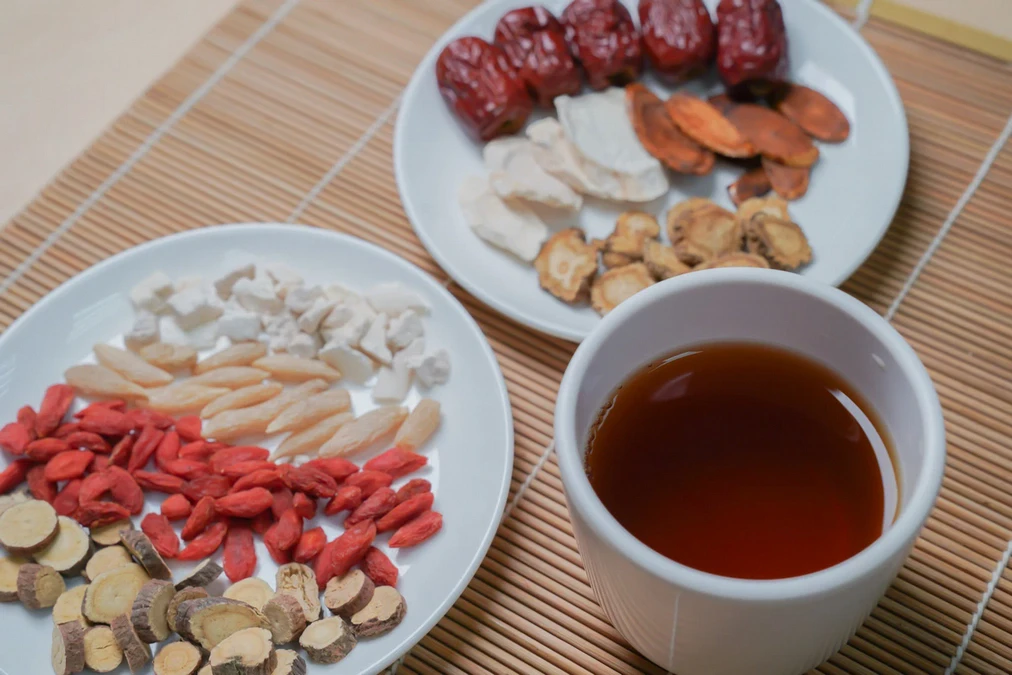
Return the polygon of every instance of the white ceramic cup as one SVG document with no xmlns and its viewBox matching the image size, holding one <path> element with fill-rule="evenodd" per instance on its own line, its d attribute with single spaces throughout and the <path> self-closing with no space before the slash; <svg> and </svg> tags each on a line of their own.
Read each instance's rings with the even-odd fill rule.
<svg viewBox="0 0 1012 675">
<path fill-rule="evenodd" d="M 846 293 L 790 273 L 743 268 L 707 270 L 677 277 L 640 292 L 611 312 L 580 346 L 567 368 L 558 396 L 555 417 L 556 447 L 576 538 L 593 590 L 619 632 L 649 659 L 677 675 L 786 675 L 805 672 L 830 656 L 852 636 L 896 575 L 929 513 L 940 488 L 945 458 L 944 428 L 941 408 L 930 378 L 913 350 L 881 316 Z M 587 435 L 599 411 L 618 386 L 641 367 L 662 356 L 705 342 L 750 341 L 786 348 L 828 366 L 850 383 L 877 413 L 893 442 L 900 486 L 899 515 L 890 528 L 869 547 L 844 562 L 812 574 L 780 580 L 742 580 L 705 573 L 670 560 L 641 543 L 610 514 L 594 492 L 583 469 Z M 675 512 L 658 518 L 678 518 Z"/>
</svg>

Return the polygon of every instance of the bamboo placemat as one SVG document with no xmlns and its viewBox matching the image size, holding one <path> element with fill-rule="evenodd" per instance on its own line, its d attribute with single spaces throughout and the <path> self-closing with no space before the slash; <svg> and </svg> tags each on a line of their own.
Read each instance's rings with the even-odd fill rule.
<svg viewBox="0 0 1012 675">
<path fill-rule="evenodd" d="M 214 223 L 244 221 L 297 221 L 350 233 L 378 243 L 450 283 L 419 243 L 402 213 L 391 169 L 392 128 L 400 93 L 420 58 L 442 32 L 476 3 L 471 0 L 246 0 L 0 232 L 0 328 L 5 328 L 41 296 L 90 265 L 142 241 Z M 854 639 L 818 673 L 1012 673 L 1012 570 L 1008 569 L 1012 523 L 1012 452 L 1006 441 L 1012 433 L 1012 241 L 1012 149 L 1003 149 L 1012 105 L 1012 70 L 1003 63 L 873 19 L 862 30 L 888 66 L 906 104 L 912 140 L 911 174 L 902 207 L 884 242 L 844 288 L 890 318 L 919 353 L 931 372 L 945 407 L 950 457 L 939 503 L 898 579 Z M 499 357 L 515 409 L 516 459 L 507 514 L 486 560 L 460 600 L 400 666 L 400 673 L 660 673 L 617 636 L 591 594 L 572 536 L 551 441 L 553 400 L 573 345 L 534 333 L 498 315 L 452 284 L 450 288 L 480 322 Z"/>
</svg>

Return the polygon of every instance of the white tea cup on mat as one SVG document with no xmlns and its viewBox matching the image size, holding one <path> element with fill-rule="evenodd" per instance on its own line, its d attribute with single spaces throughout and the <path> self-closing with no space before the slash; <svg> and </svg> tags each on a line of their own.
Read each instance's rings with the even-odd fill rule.
<svg viewBox="0 0 1012 675">
<path fill-rule="evenodd" d="M 650 660 L 678 675 L 787 675 L 809 671 L 843 646 L 874 607 L 902 565 L 939 492 L 945 460 L 943 413 L 930 377 L 912 349 L 887 321 L 862 303 L 839 290 L 786 272 L 742 268 L 709 270 L 675 277 L 636 294 L 610 313 L 578 348 L 566 371 L 558 396 L 554 422 L 556 447 L 576 539 L 594 591 L 618 631 Z M 621 526 L 596 495 L 584 471 L 587 437 L 603 405 L 628 377 L 657 358 L 700 343 L 755 341 L 793 351 L 830 367 L 859 392 L 878 415 L 893 443 L 899 483 L 899 512 L 893 524 L 870 546 L 843 562 L 808 575 L 776 580 L 743 580 L 709 574 L 678 563 L 650 549 Z"/>
</svg>

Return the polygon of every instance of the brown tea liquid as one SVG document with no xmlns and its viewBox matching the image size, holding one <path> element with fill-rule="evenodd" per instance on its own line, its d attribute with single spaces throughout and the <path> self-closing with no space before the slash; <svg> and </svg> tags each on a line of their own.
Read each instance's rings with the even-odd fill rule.
<svg viewBox="0 0 1012 675">
<path fill-rule="evenodd" d="M 591 484 L 606 507 L 627 530 L 652 549 L 680 563 L 710 573 L 743 579 L 774 579 L 803 575 L 833 566 L 861 551 L 879 537 L 893 513 L 886 518 L 882 457 L 888 466 L 888 446 L 872 411 L 852 388 L 832 371 L 792 352 L 749 343 L 709 344 L 656 362 L 628 378 L 603 410 L 588 443 L 587 470 Z M 890 465 L 887 479 L 894 481 Z"/>
</svg>

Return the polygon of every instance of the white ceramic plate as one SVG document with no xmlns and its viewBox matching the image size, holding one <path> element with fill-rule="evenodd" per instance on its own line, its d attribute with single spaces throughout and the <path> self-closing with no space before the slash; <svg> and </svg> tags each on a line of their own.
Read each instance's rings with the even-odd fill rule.
<svg viewBox="0 0 1012 675">
<path fill-rule="evenodd" d="M 475 322 L 446 290 L 408 262 L 361 240 L 323 230 L 289 225 L 233 225 L 208 228 L 153 241 L 101 262 L 49 294 L 0 336 L 0 421 L 12 421 L 19 407 L 27 403 L 37 406 L 47 385 L 61 381 L 64 369 L 89 358 L 93 343 L 114 341 L 131 325 L 133 313 L 126 291 L 152 271 L 160 268 L 174 279 L 194 273 L 209 277 L 225 272 L 227 259 L 285 261 L 312 283 L 340 283 L 363 289 L 380 282 L 400 281 L 425 296 L 433 309 L 426 321 L 426 344 L 445 347 L 451 354 L 453 373 L 448 383 L 424 393 L 442 403 L 443 425 L 423 450 L 431 464 L 416 475 L 432 481 L 436 508 L 444 514 L 444 530 L 418 548 L 392 552 L 385 547 L 386 534 L 377 539 L 402 571 L 399 587 L 409 606 L 402 624 L 384 637 L 364 640 L 337 666 L 326 667 L 310 664 L 309 673 L 374 674 L 408 650 L 443 616 L 470 580 L 487 551 L 500 521 L 512 471 L 513 441 L 512 418 L 504 381 L 492 351 Z M 0 673 L 49 673 L 52 623 L 50 610 L 30 611 L 15 603 L 0 606 Z M 257 536 L 258 575 L 273 584 L 276 567 Z M 360 414 L 374 407 L 367 389 L 342 383 L 352 391 L 355 411 Z M 340 518 L 322 518 L 307 526 L 324 525 L 330 539 L 341 531 Z M 147 510 L 157 510 L 162 498 L 149 494 Z M 223 575 L 211 588 L 216 595 L 228 584 Z M 191 566 L 172 563 L 176 579 Z M 416 387 L 405 405 L 413 406 L 420 397 Z M 377 452 L 354 459 L 360 463 Z"/>
<path fill-rule="evenodd" d="M 814 261 L 800 273 L 828 284 L 839 285 L 856 270 L 876 246 L 890 224 L 905 185 L 909 157 L 908 132 L 902 103 L 887 71 L 869 45 L 834 12 L 815 0 L 781 0 L 790 46 L 791 80 L 812 86 L 832 98 L 852 121 L 850 140 L 840 145 L 819 144 L 822 155 L 813 170 L 808 194 L 791 205 L 792 216 L 803 227 L 813 247 Z M 439 95 L 434 72 L 436 59 L 447 42 L 468 34 L 491 39 L 498 19 L 509 9 L 530 5 L 528 0 L 489 0 L 468 14 L 444 35 L 422 61 L 409 84 L 397 121 L 394 149 L 395 171 L 402 202 L 410 221 L 429 252 L 457 282 L 495 309 L 534 329 L 579 342 L 600 320 L 590 306 L 570 307 L 539 288 L 534 269 L 481 241 L 465 224 L 456 200 L 458 187 L 467 174 L 484 174 L 480 145 L 469 139 Z M 715 171 L 704 177 L 672 176 L 672 189 L 666 197 L 638 207 L 590 200 L 577 219 L 590 236 L 601 237 L 612 231 L 617 213 L 639 207 L 662 217 L 670 206 L 691 196 L 708 196 L 727 208 L 733 208 L 725 189 L 742 171 L 719 160 Z M 688 89 L 702 94 L 722 90 L 714 73 L 689 85 Z M 559 15 L 568 0 L 548 0 L 542 3 Z M 643 80 L 657 92 L 671 92 L 649 76 Z M 623 0 L 636 18 L 636 1 Z M 718 0 L 706 0 L 712 14 Z"/>
</svg>

